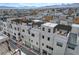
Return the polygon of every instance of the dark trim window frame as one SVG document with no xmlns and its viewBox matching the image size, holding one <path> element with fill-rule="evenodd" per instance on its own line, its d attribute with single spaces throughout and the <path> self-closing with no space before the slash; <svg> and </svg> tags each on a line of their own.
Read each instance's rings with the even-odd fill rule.
<svg viewBox="0 0 79 59">
<path fill-rule="evenodd" d="M 33 40 L 30 41 L 33 42 Z"/>
<path fill-rule="evenodd" d="M 50 41 L 50 37 L 48 37 L 47 40 Z"/>
<path fill-rule="evenodd" d="M 16 26 L 15 29 L 16 31 Z"/>
<path fill-rule="evenodd" d="M 24 28 L 22 31 L 23 32 L 25 32 Z"/>
<path fill-rule="evenodd" d="M 13 34 L 16 35 L 16 33 Z"/>
<path fill-rule="evenodd" d="M 44 35 L 42 35 L 43 40 L 44 39 Z"/>
<path fill-rule="evenodd" d="M 45 28 L 43 26 L 42 31 L 45 31 Z"/>
<path fill-rule="evenodd" d="M 42 43 L 42 46 L 44 46 L 44 43 Z"/>
<path fill-rule="evenodd" d="M 24 38 L 23 34 L 22 37 L 23 38 Z"/>
<path fill-rule="evenodd" d="M 46 48 L 51 49 L 49 50 L 53 50 L 53 48 L 47 45 L 46 44 Z"/>
<path fill-rule="evenodd" d="M 38 42 L 36 42 L 36 45 L 38 45 Z"/>
<path fill-rule="evenodd" d="M 34 37 L 35 37 L 35 34 L 32 33 L 31 36 Z"/>
<path fill-rule="evenodd" d="M 51 31 L 51 29 L 48 29 L 49 34 Z"/>
<path fill-rule="evenodd" d="M 63 43 L 59 42 L 57 42 L 57 46 L 63 47 Z"/>
<path fill-rule="evenodd" d="M 75 48 L 68 46 L 69 49 L 75 50 Z"/>
</svg>

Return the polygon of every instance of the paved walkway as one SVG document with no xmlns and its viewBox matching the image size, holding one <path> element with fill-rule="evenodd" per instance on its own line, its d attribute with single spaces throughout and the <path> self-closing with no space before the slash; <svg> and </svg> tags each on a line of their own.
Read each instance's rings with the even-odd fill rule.
<svg viewBox="0 0 79 59">
<path fill-rule="evenodd" d="M 21 43 L 22 42 L 17 43 L 19 47 L 20 46 L 21 51 L 28 55 L 39 55 L 39 54 L 35 52 Z M 12 40 L 10 40 L 12 46 L 15 50 L 17 48 L 16 41 Z"/>
</svg>

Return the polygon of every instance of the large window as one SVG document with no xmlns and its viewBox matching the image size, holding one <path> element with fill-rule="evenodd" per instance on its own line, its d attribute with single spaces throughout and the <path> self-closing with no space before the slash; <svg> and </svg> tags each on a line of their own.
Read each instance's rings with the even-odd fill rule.
<svg viewBox="0 0 79 59">
<path fill-rule="evenodd" d="M 57 46 L 58 46 L 62 47 L 63 45 L 63 43 L 59 42 L 57 42 Z"/>
<path fill-rule="evenodd" d="M 74 50 L 77 45 L 76 42 L 77 44 L 77 34 L 75 33 L 70 33 L 68 43 L 68 48 Z"/>
<path fill-rule="evenodd" d="M 69 45 L 68 44 L 68 48 L 74 50 L 75 50 L 76 45 L 71 45 L 73 44 Z"/>
</svg>

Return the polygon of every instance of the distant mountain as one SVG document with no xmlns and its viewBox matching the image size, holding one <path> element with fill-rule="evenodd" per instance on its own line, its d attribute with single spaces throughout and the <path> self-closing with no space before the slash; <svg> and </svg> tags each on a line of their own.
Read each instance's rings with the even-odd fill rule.
<svg viewBox="0 0 79 59">
<path fill-rule="evenodd" d="M 23 8 L 21 9 L 33 9 L 38 7 L 32 6 L 24 6 L 22 7 L 18 7 L 19 9 Z"/>
<path fill-rule="evenodd" d="M 34 6 L 28 6 L 18 7 L 14 6 L 16 7 L 4 6 L 0 6 L 0 9 L 29 9 L 38 8 Z"/>
<path fill-rule="evenodd" d="M 12 8 L 14 8 L 14 7 L 2 6 L 0 6 L 0 9 Z"/>
<path fill-rule="evenodd" d="M 40 9 L 49 8 L 62 8 L 75 7 L 79 7 L 79 3 L 67 4 L 61 4 L 57 5 L 59 4 L 54 5 L 56 4 L 52 5 L 40 6 L 41 7 L 33 5 L 32 7 L 32 5 L 30 6 L 29 6 L 25 4 L 23 5 L 24 4 L 12 3 L 8 4 L 10 3 L 3 3 L 1 4 L 0 2 L 0 9 L 29 9 L 42 8 Z"/>
<path fill-rule="evenodd" d="M 67 4 L 55 5 L 47 6 L 41 7 L 41 9 L 50 8 L 68 8 L 73 7 L 71 8 L 75 7 L 73 8 L 79 8 L 79 3 L 75 3 L 71 4 Z"/>
</svg>

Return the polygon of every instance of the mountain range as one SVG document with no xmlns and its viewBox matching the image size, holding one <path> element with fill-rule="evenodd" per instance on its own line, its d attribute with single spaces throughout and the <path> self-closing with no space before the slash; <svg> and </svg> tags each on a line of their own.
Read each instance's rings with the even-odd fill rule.
<svg viewBox="0 0 79 59">
<path fill-rule="evenodd" d="M 18 3 L 2 3 L 0 4 L 0 9 L 33 9 L 33 8 L 35 9 L 35 8 L 62 8 L 62 7 L 79 7 L 79 3 L 73 3 L 73 4 L 61 4 L 59 5 L 57 4 L 56 5 L 55 4 L 53 5 L 54 4 L 44 5 L 43 3 L 42 5 L 41 4 L 38 4 L 38 5 L 41 5 L 41 6 L 37 6 L 37 4 L 34 5 L 34 4 L 30 4 L 30 6 L 28 4 L 18 4 Z M 43 5 L 43 6 L 42 6 Z"/>
</svg>

